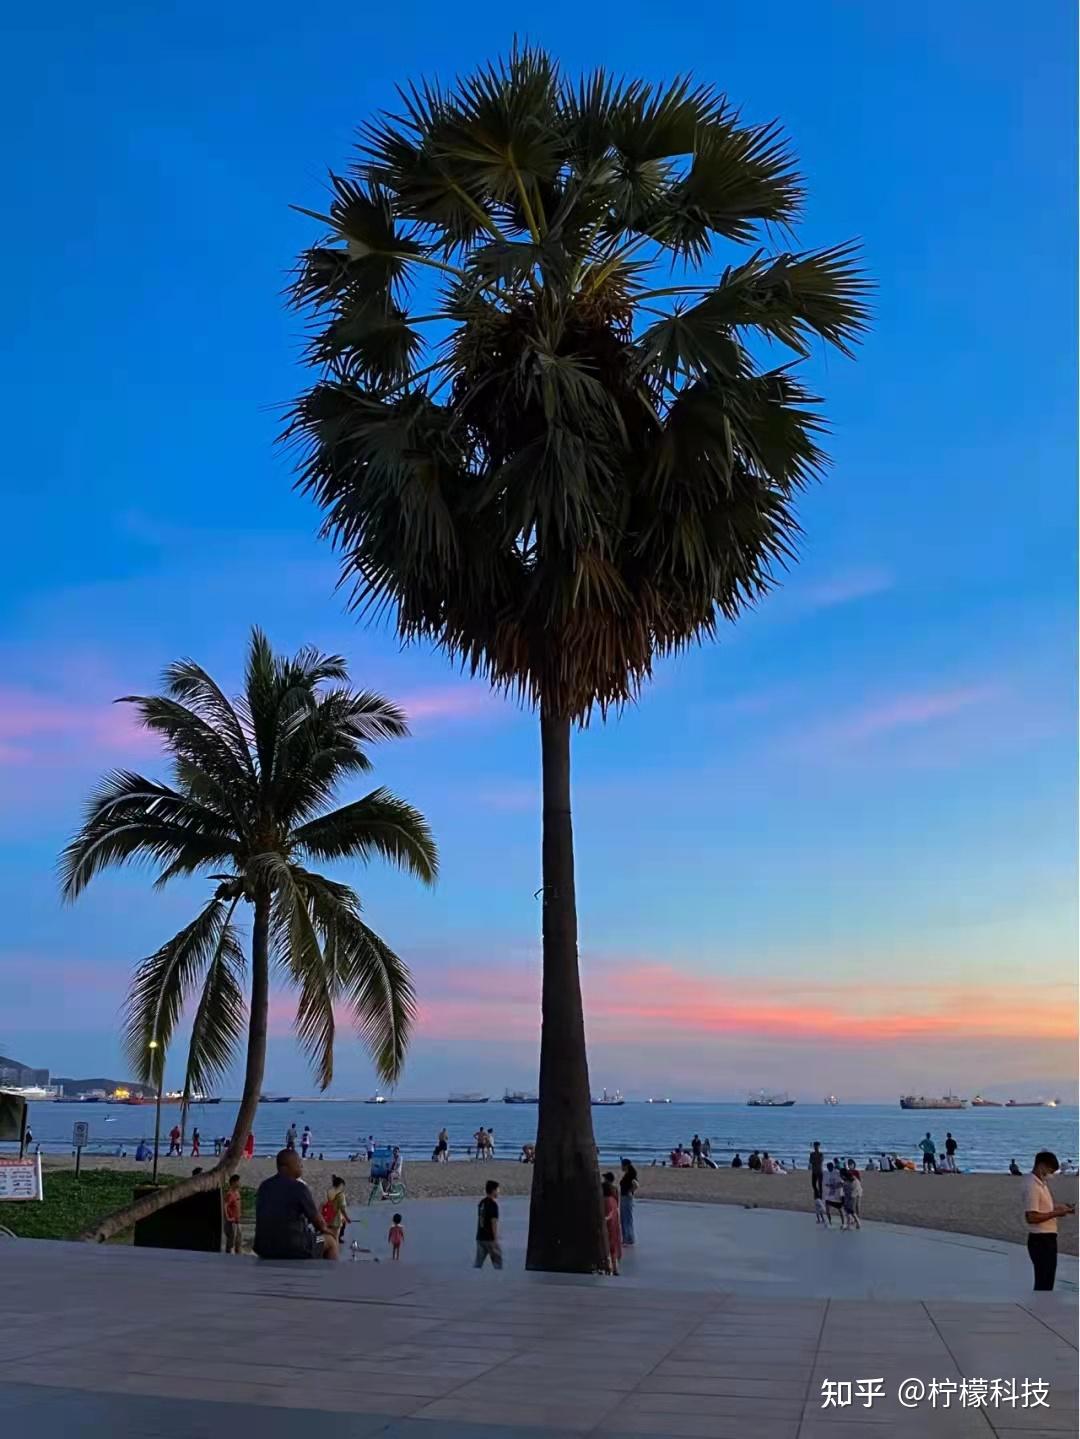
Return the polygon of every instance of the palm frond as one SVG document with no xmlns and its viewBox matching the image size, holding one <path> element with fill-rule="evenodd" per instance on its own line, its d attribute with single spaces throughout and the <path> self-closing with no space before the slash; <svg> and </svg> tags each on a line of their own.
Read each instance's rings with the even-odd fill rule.
<svg viewBox="0 0 1080 1439">
<path fill-rule="evenodd" d="M 198 1005 L 194 1015 L 189 1043 L 182 1100 L 185 1112 L 193 1095 L 206 1091 L 228 1071 L 238 1051 L 244 1030 L 245 1004 L 242 982 L 245 968 L 245 956 L 232 921 L 239 899 L 231 902 L 220 927 L 214 951 L 207 968 Z"/>
<path fill-rule="evenodd" d="M 128 771 L 116 771 L 106 776 L 89 802 L 82 828 L 62 852 L 60 863 L 61 890 L 66 900 L 76 899 L 92 878 L 110 865 L 157 862 L 169 867 L 174 874 L 191 874 L 211 865 L 219 865 L 232 859 L 237 845 L 235 834 L 223 816 L 175 790 Z"/>
<path fill-rule="evenodd" d="M 294 866 L 293 873 L 296 886 L 307 895 L 314 920 L 322 936 L 324 953 L 332 959 L 338 994 L 349 1007 L 361 1039 L 371 1055 L 381 1079 L 394 1084 L 400 1075 L 416 1015 L 416 997 L 407 966 L 361 918 L 355 896 L 345 887 Z"/>
<path fill-rule="evenodd" d="M 140 1081 L 149 1082 L 157 1071 L 156 1055 L 167 1050 L 189 995 L 200 982 L 218 954 L 231 910 L 225 901 L 215 896 L 193 921 L 137 967 L 125 1007 L 124 1028 L 124 1047 L 130 1064 Z"/>
<path fill-rule="evenodd" d="M 380 787 L 363 798 L 298 827 L 293 834 L 293 841 L 298 851 L 321 860 L 355 859 L 367 862 L 376 854 L 426 883 L 433 884 L 438 875 L 438 858 L 436 846 L 426 821 L 420 812 L 385 789 Z"/>
<path fill-rule="evenodd" d="M 335 1028 L 334 1003 L 338 990 L 335 951 L 325 952 L 314 924 L 309 896 L 297 882 L 294 867 L 275 856 L 266 856 L 262 870 L 274 887 L 272 914 L 272 938 L 278 962 L 291 984 L 298 992 L 295 1028 L 302 1047 L 308 1054 L 321 1089 L 327 1089 L 333 1078 Z"/>
</svg>

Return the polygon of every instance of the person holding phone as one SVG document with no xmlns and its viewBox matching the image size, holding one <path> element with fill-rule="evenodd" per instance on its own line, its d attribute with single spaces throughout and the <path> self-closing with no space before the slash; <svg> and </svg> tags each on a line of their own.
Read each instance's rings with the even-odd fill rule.
<svg viewBox="0 0 1080 1439">
<path fill-rule="evenodd" d="M 1058 1220 L 1075 1214 L 1075 1204 L 1055 1204 L 1046 1179 L 1059 1171 L 1060 1166 L 1056 1155 L 1050 1151 L 1040 1151 L 1035 1156 L 1032 1172 L 1025 1177 L 1022 1190 L 1022 1201 L 1025 1221 L 1028 1228 L 1027 1248 L 1033 1266 L 1035 1291 L 1053 1291 L 1057 1264 L 1058 1232 Z"/>
</svg>

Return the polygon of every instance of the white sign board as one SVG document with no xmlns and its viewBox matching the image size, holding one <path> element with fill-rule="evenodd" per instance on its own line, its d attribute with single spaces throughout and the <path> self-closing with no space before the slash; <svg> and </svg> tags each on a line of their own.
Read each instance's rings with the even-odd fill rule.
<svg viewBox="0 0 1080 1439">
<path fill-rule="evenodd" d="M 84 1121 L 74 1122 L 73 1129 L 72 1147 L 77 1148 L 85 1147 L 88 1143 L 89 1129 L 88 1123 Z"/>
<path fill-rule="evenodd" d="M 39 1154 L 25 1159 L 0 1157 L 0 1201 L 11 1200 L 43 1200 L 41 1160 Z"/>
</svg>

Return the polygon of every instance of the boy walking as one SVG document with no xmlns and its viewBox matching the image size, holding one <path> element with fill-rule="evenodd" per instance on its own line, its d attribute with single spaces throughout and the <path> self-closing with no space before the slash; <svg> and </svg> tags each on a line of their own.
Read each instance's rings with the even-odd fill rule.
<svg viewBox="0 0 1080 1439">
<path fill-rule="evenodd" d="M 482 1268 L 486 1259 L 490 1259 L 493 1267 L 497 1270 L 502 1269 L 502 1254 L 498 1239 L 499 1211 L 498 1201 L 499 1185 L 497 1181 L 489 1180 L 485 1186 L 485 1196 L 480 1202 L 478 1208 L 478 1220 L 476 1236 L 476 1252 L 474 1268 Z"/>
</svg>

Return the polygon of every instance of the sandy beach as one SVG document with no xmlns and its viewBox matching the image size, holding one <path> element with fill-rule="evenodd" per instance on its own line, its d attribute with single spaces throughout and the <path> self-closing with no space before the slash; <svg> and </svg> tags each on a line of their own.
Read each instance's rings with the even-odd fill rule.
<svg viewBox="0 0 1080 1439">
<path fill-rule="evenodd" d="M 1007 1174 L 933 1175 L 870 1172 L 864 1175 L 863 1220 L 934 1229 L 1021 1243 L 1026 1237 L 1020 1209 L 1020 1180 Z M 807 1173 L 771 1176 L 727 1169 L 678 1170 L 656 1166 L 640 1170 L 640 1199 L 680 1200 L 692 1203 L 740 1204 L 779 1209 L 812 1211 L 810 1180 Z M 405 1176 L 409 1201 L 481 1194 L 485 1179 L 498 1179 L 505 1195 L 528 1194 L 532 1168 L 509 1160 L 480 1164 L 464 1161 L 441 1165 L 421 1161 L 406 1165 Z M 352 1203 L 367 1198 L 367 1162 L 313 1161 L 305 1164 L 305 1178 L 320 1199 L 333 1172 L 346 1178 Z M 146 1177 L 151 1166 L 113 1157 L 83 1156 L 85 1168 L 127 1169 Z M 271 1157 L 258 1157 L 239 1166 L 244 1185 L 255 1185 L 274 1171 Z M 1077 1176 L 1058 1176 L 1051 1184 L 1057 1202 L 1077 1203 Z M 1061 1221 L 1059 1243 L 1063 1253 L 1078 1254 L 1076 1218 Z M 161 1159 L 159 1169 L 166 1174 L 190 1175 L 193 1162 Z M 43 1156 L 43 1170 L 70 1169 L 75 1161 L 69 1156 Z M 201 1161 L 207 1168 L 215 1162 L 212 1156 Z"/>
</svg>

